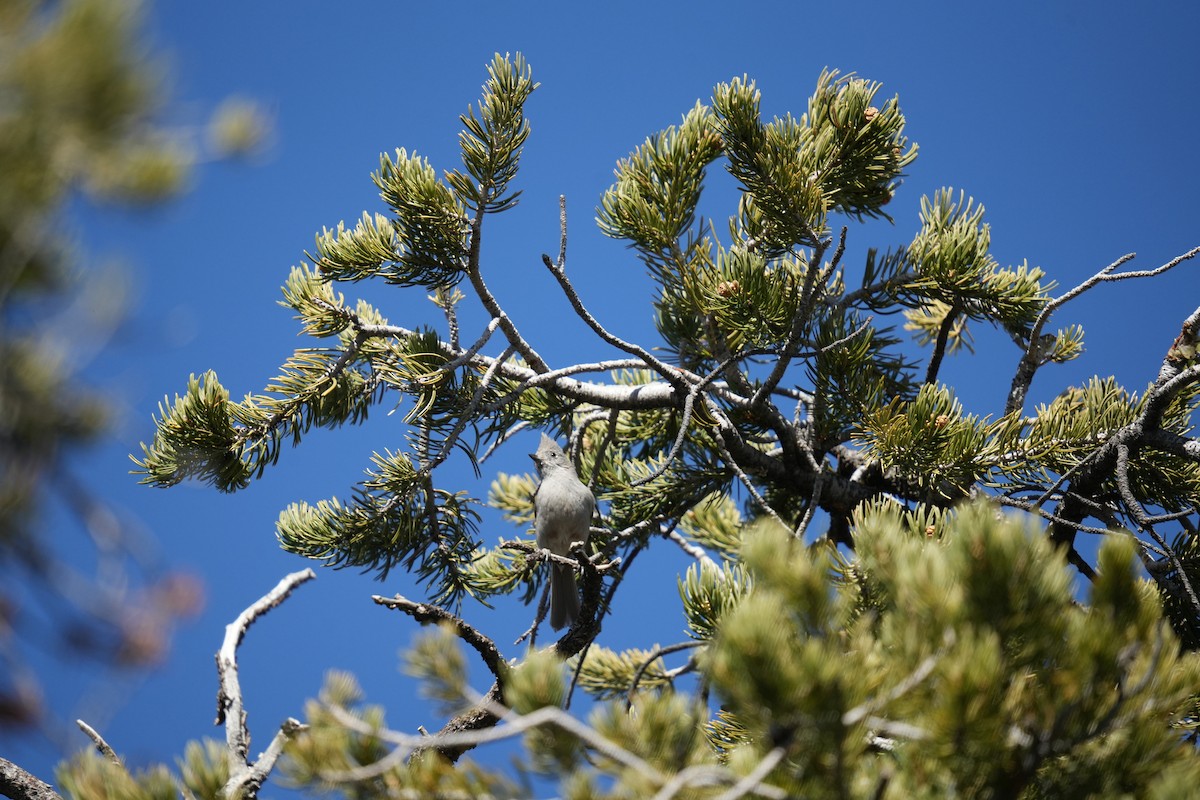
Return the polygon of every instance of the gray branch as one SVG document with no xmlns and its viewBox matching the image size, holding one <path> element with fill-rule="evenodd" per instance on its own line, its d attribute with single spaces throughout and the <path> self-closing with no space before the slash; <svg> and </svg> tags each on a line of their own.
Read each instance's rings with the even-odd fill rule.
<svg viewBox="0 0 1200 800">
<path fill-rule="evenodd" d="M 238 674 L 237 651 L 250 625 L 260 617 L 283 602 L 299 585 L 316 578 L 312 569 L 306 569 L 288 575 L 269 592 L 245 610 L 227 626 L 222 646 L 216 657 L 219 677 L 217 724 L 224 723 L 226 730 L 226 742 L 229 753 L 230 776 L 223 790 L 226 797 L 255 797 L 272 770 L 287 740 L 306 727 L 291 717 L 281 725 L 268 747 L 254 763 L 248 759 L 250 738 Z"/>
<path fill-rule="evenodd" d="M 0 794 L 12 800 L 63 800 L 62 796 L 55 792 L 52 786 L 42 781 L 15 764 L 0 756 Z"/>
</svg>

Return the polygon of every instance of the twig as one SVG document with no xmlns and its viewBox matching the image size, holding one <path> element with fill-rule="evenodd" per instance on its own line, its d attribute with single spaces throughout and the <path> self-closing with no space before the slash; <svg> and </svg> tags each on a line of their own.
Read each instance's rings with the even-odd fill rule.
<svg viewBox="0 0 1200 800">
<path fill-rule="evenodd" d="M 718 796 L 715 800 L 735 800 L 753 792 L 760 793 L 761 783 L 766 777 L 785 757 L 786 751 L 781 747 L 777 747 L 769 751 L 754 769 L 736 782 L 730 789 Z"/>
<path fill-rule="evenodd" d="M 81 730 L 86 735 L 92 740 L 98 751 L 112 763 L 124 769 L 124 763 L 115 751 L 96 730 L 81 719 L 77 719 L 76 724 Z"/>
<path fill-rule="evenodd" d="M 517 550 L 526 554 L 528 561 L 532 563 L 544 561 L 574 567 L 584 564 L 592 566 L 599 572 L 603 573 L 615 568 L 619 564 L 619 559 L 598 564 L 594 563 L 585 556 L 578 558 L 559 555 L 549 550 L 538 546 L 530 541 L 513 540 L 500 542 L 500 548 Z M 598 558 L 603 554 L 597 554 L 592 558 Z"/>
<path fill-rule="evenodd" d="M 1176 552 L 1154 528 L 1141 505 L 1132 492 L 1128 474 L 1130 450 L 1127 444 L 1120 442 L 1117 448 L 1116 474 L 1119 492 L 1130 514 L 1141 529 L 1148 533 L 1165 552 L 1185 590 L 1194 612 L 1200 615 L 1200 602 L 1183 565 Z"/>
<path fill-rule="evenodd" d="M 237 716 L 242 714 L 241 695 L 237 672 L 236 653 L 250 625 L 259 617 L 279 605 L 300 585 L 317 577 L 311 568 L 286 575 L 273 589 L 245 610 L 231 623 L 226 626 L 223 644 L 217 655 L 217 662 L 220 684 L 216 725 L 224 724 L 228 711 L 235 711 Z M 247 732 L 240 726 L 235 726 L 227 735 L 238 734 L 245 737 Z M 243 744 L 240 750 L 244 753 L 247 746 Z M 233 745 L 234 741 L 230 739 L 229 744 Z"/>
<path fill-rule="evenodd" d="M 572 375 L 590 372 L 606 372 L 614 370 L 645 367 L 639 359 L 621 359 L 573 365 L 544 373 L 532 375 L 502 397 L 483 407 L 482 413 L 491 414 L 509 405 L 529 389 L 552 385 L 557 388 L 562 378 Z"/>
<path fill-rule="evenodd" d="M 529 640 L 531 648 L 536 645 L 536 635 L 539 628 L 549 610 L 549 584 L 547 581 L 540 596 L 534 619 L 526 630 L 514 641 L 514 645 L 521 645 L 524 641 Z"/>
<path fill-rule="evenodd" d="M 560 222 L 560 247 L 557 262 L 560 265 L 565 267 L 566 260 L 567 240 L 567 235 L 568 231 L 565 195 L 560 195 L 559 200 Z"/>
<path fill-rule="evenodd" d="M 790 530 L 791 528 L 761 495 L 741 466 L 737 463 L 724 440 L 724 436 L 716 436 L 713 440 L 722 453 L 728 466 L 732 469 L 739 480 L 761 507 L 784 528 Z M 711 410 L 715 412 L 721 424 L 723 433 L 727 430 L 735 430 L 731 421 L 718 409 L 714 406 Z"/>
<path fill-rule="evenodd" d="M 503 431 L 497 438 L 485 451 L 479 459 L 480 463 L 486 462 L 496 450 L 509 439 L 521 431 L 531 427 L 529 423 L 525 421 L 520 421 Z"/>
<path fill-rule="evenodd" d="M 674 653 L 703 646 L 707 643 L 697 641 L 688 641 L 667 646 L 657 647 L 639 666 L 632 678 L 626 700 L 626 710 L 631 709 L 637 690 L 641 680 L 651 665 L 662 657 Z"/>
<path fill-rule="evenodd" d="M 617 566 L 615 581 L 611 582 L 604 599 L 593 607 L 591 597 L 599 592 L 599 571 L 585 558 L 578 561 L 583 567 L 583 584 L 584 600 L 581 606 L 581 617 L 553 647 L 563 661 L 582 651 L 599 631 L 598 622 L 600 613 L 611 608 L 612 597 L 642 547 L 637 542 L 623 560 L 617 559 L 604 566 L 605 570 Z M 500 682 L 496 681 L 479 704 L 447 722 L 436 735 L 422 739 L 417 750 L 434 749 L 452 763 L 478 743 L 478 733 L 494 727 L 500 720 L 500 716 L 492 711 L 503 701 L 503 690 Z M 533 554 L 548 561 L 553 555 L 527 542 L 500 543 Z"/>
<path fill-rule="evenodd" d="M 668 452 L 661 465 L 646 475 L 629 483 L 630 487 L 635 488 L 648 484 L 665 473 L 681 451 L 688 432 L 693 413 L 697 387 L 693 385 L 685 396 L 679 430 Z"/>
<path fill-rule="evenodd" d="M 427 475 L 448 458 L 455 443 L 469 424 L 476 419 L 476 413 L 482 400 L 483 396 L 495 378 L 497 372 L 516 350 L 510 344 L 497 359 L 490 364 L 482 377 L 471 398 L 466 409 L 459 415 L 454 427 L 442 442 L 437 455 L 421 467 L 421 472 Z"/>
<path fill-rule="evenodd" d="M 814 480 L 812 494 L 807 508 L 800 522 L 793 533 L 793 537 L 801 541 L 805 535 L 808 526 L 815 515 L 815 512 L 819 505 L 826 478 L 824 471 L 818 471 Z"/>
<path fill-rule="evenodd" d="M 289 716 L 278 728 L 267 747 L 259 756 L 258 760 L 244 772 L 241 778 L 232 777 L 226 785 L 226 797 L 257 797 L 257 792 L 266 781 L 286 746 L 297 734 L 308 730 L 309 726 Z"/>
<path fill-rule="evenodd" d="M 661 465 L 649 474 L 631 483 L 631 487 L 638 487 L 646 484 L 665 473 L 681 451 L 695 410 L 695 403 L 699 400 L 709 412 L 709 417 L 713 415 L 708 406 L 708 401 L 700 394 L 737 361 L 748 356 L 747 351 L 737 354 L 727 355 L 720 364 L 703 377 L 696 380 L 690 380 L 684 399 L 680 429 L 666 457 Z"/>
<path fill-rule="evenodd" d="M 586 308 L 565 273 L 566 241 L 566 220 L 565 197 L 560 196 L 560 242 L 559 261 L 555 262 L 547 255 L 543 254 L 542 261 L 558 281 L 575 313 L 602 339 L 611 345 L 641 359 L 643 363 L 661 376 L 676 389 L 682 389 L 684 384 L 678 369 L 671 367 L 637 344 L 627 342 L 606 330 Z"/>
<path fill-rule="evenodd" d="M 480 267 L 482 225 L 485 213 L 485 205 L 481 204 L 470 223 L 469 234 L 467 275 L 482 304 L 492 318 L 497 321 L 512 346 L 516 348 L 535 373 L 549 371 L 549 366 L 525 339 L 521 335 L 512 321 L 484 282 Z"/>
<path fill-rule="evenodd" d="M 861 301 L 869 301 L 873 296 L 881 291 L 902 286 L 917 280 L 919 276 L 917 272 L 912 270 L 906 270 L 867 286 L 863 286 L 856 290 L 845 294 L 835 300 L 826 301 L 832 310 L 840 311 L 850 307 Z M 872 303 L 868 302 L 866 307 L 874 309 L 876 307 Z"/>
<path fill-rule="evenodd" d="M 526 714 L 518 714 L 485 697 L 480 707 L 498 722 L 490 728 L 450 732 L 438 736 L 447 747 L 465 750 L 480 745 L 513 738 L 540 727 L 553 726 L 579 739 L 598 754 L 638 773 L 659 786 L 670 786 L 674 779 L 648 762 L 605 737 L 557 707 L 544 707 Z M 369 725 L 340 706 L 327 704 L 326 708 L 341 725 L 354 732 L 384 741 L 394 746 L 402 755 L 398 758 L 391 754 L 384 757 L 390 767 L 407 756 L 426 749 L 430 745 L 429 737 L 408 734 Z M 678 788 L 694 783 L 709 784 L 715 779 L 725 782 L 733 780 L 733 774 L 726 768 L 708 767 L 700 771 L 688 771 L 689 781 Z M 331 782 L 358 780 L 362 777 L 376 777 L 386 771 L 371 765 L 349 771 L 321 773 L 321 778 Z M 762 771 L 762 776 L 731 797 L 743 797 L 770 772 L 769 768 Z M 764 786 L 766 796 L 783 799 L 786 795 Z M 734 788 L 747 783 L 745 776 Z"/>
<path fill-rule="evenodd" d="M 491 336 L 499 325 L 499 320 L 494 318 L 489 321 L 480 337 L 466 350 L 461 350 L 451 342 L 448 346 L 459 354 L 438 369 L 442 371 L 452 371 L 472 361 L 489 340 Z"/>
<path fill-rule="evenodd" d="M 575 666 L 572 672 L 572 677 L 568 687 L 563 705 L 564 710 L 570 710 L 572 701 L 581 676 L 583 667 L 590 649 L 594 643 L 594 640 L 588 642 L 583 648 L 577 657 Z"/>
<path fill-rule="evenodd" d="M 654 776 L 661 780 L 665 778 L 658 770 L 632 753 L 611 742 L 557 707 L 544 707 L 522 715 L 491 703 L 487 711 L 503 723 L 488 729 L 445 733 L 438 736 L 441 744 L 456 747 L 470 747 L 511 738 L 543 725 L 553 725 L 580 738 L 599 752 L 617 762 Z M 338 705 L 325 706 L 339 723 L 355 732 L 380 739 L 412 753 L 430 746 L 429 737 L 411 735 L 366 724 Z"/>
<path fill-rule="evenodd" d="M 1098 573 L 1082 556 L 1073 545 L 1073 532 L 1106 535 L 1112 532 L 1107 529 L 1083 525 L 1082 523 L 1059 514 L 1051 513 L 1032 503 L 1001 495 L 993 498 L 998 503 L 1034 513 L 1050 522 L 1052 526 L 1068 529 L 1072 532 L 1072 539 L 1055 539 L 1052 533 L 1052 541 L 1065 548 L 1068 562 L 1075 567 L 1089 582 L 1095 582 Z M 1068 499 L 1075 497 L 1078 501 L 1083 499 L 1072 495 L 1068 495 Z"/>
<path fill-rule="evenodd" d="M 908 739 L 914 741 L 926 740 L 930 735 L 929 731 L 909 723 L 901 722 L 873 716 L 868 716 L 863 720 L 866 725 L 876 732 L 881 732 L 891 737 Z"/>
<path fill-rule="evenodd" d="M 1041 348 L 1041 333 L 1051 314 L 1067 302 L 1100 283 L 1157 276 L 1200 254 L 1199 246 L 1154 269 L 1114 273 L 1116 269 L 1134 258 L 1134 253 L 1126 254 L 1064 294 L 1049 301 L 1036 319 L 1030 331 L 1028 345 L 1014 376 L 1005 408 L 1005 414 L 1011 413 L 1023 407 L 1025 398 L 1037 367 Z"/>
<path fill-rule="evenodd" d="M 1004 495 L 999 495 L 991 498 L 1001 504 L 1036 514 L 1047 521 L 1065 526 L 1080 533 L 1099 535 L 1107 535 L 1113 532 L 1110 529 L 1090 526 L 1068 519 L 1042 508 L 1037 501 L 1029 501 Z M 1075 498 L 1082 501 L 1081 497 Z"/>
<path fill-rule="evenodd" d="M 805 281 L 800 293 L 799 303 L 792 321 L 792 327 L 781 353 L 767 378 L 753 395 L 750 402 L 752 408 L 759 408 L 772 393 L 787 371 L 804 330 L 811 318 L 816 293 L 815 288 L 816 277 L 822 270 L 820 265 L 831 240 L 818 240 L 814 248 L 805 277 Z M 843 226 L 831 268 L 835 268 L 844 251 L 848 227 Z"/>
<path fill-rule="evenodd" d="M 886 705 L 911 691 L 928 677 L 948 650 L 956 642 L 956 636 L 953 630 L 948 628 L 943 634 L 943 644 L 936 652 L 927 657 L 905 678 L 885 693 L 870 699 L 844 713 L 842 717 L 842 724 L 848 727 L 855 725 Z"/>
<path fill-rule="evenodd" d="M 719 578 L 720 580 L 724 580 L 724 575 L 721 570 L 703 548 L 690 542 L 680 533 L 676 530 L 672 530 L 666 537 L 680 547 L 683 551 L 706 567 L 710 567 Z"/>
<path fill-rule="evenodd" d="M 609 409 L 607 416 L 607 423 L 605 435 L 596 450 L 593 461 L 594 466 L 589 481 L 589 488 L 594 495 L 597 489 L 601 465 L 608 449 L 615 440 L 620 413 L 618 409 Z"/>
<path fill-rule="evenodd" d="M 606 330 L 585 307 L 561 266 L 555 264 L 548 255 L 542 255 L 543 262 L 559 282 L 563 290 L 576 313 L 600 338 L 613 346 L 639 358 L 645 366 L 651 369 L 677 388 L 681 388 L 682 380 L 679 370 L 668 365 L 640 346 L 626 341 Z"/>
<path fill-rule="evenodd" d="M 459 349 L 459 324 L 455 307 L 456 302 L 464 296 L 457 288 L 449 289 L 438 287 L 435 294 L 432 298 L 437 306 L 442 308 L 447 323 L 448 335 L 448 342 L 452 348 Z"/>
<path fill-rule="evenodd" d="M 633 386 L 592 384 L 559 377 L 552 381 L 556 392 L 567 398 L 608 408 L 643 410 L 677 407 L 674 385 L 665 381 Z M 417 334 L 411 330 L 397 325 L 366 323 L 351 309 L 332 307 L 347 319 L 356 331 L 369 338 L 386 338 L 405 339 Z M 528 381 L 551 371 L 547 368 L 540 371 L 524 366 L 509 363 L 501 366 L 500 372 L 505 378 L 518 382 Z M 454 349 L 444 342 L 439 342 L 439 351 L 449 362 L 461 357 L 465 352 Z M 597 370 L 598 366 L 581 365 L 558 371 L 559 376 Z M 486 368 L 494 359 L 477 354 L 470 361 Z M 640 360 L 612 362 L 622 367 L 644 366 L 644 361 Z M 675 369 L 674 373 L 683 378 L 688 375 L 687 371 Z"/>
<path fill-rule="evenodd" d="M 1032 504 L 1036 507 L 1040 507 L 1054 496 L 1055 492 L 1070 478 L 1087 467 L 1092 462 L 1096 459 L 1105 446 L 1101 444 L 1060 475 L 1053 484 L 1044 491 Z"/>
<path fill-rule="evenodd" d="M 481 658 L 494 677 L 500 678 L 504 668 L 504 660 L 494 642 L 464 620 L 448 611 L 432 604 L 411 601 L 398 594 L 390 598 L 375 595 L 371 598 L 376 604 L 403 612 L 422 625 L 447 623 L 452 626 L 456 635 L 478 652 Z"/>
<path fill-rule="evenodd" d="M 940 324 L 928 366 L 924 383 L 930 385 L 935 383 L 945 353 L 950 332 L 956 323 L 960 312 L 957 307 L 950 307 Z"/>
</svg>

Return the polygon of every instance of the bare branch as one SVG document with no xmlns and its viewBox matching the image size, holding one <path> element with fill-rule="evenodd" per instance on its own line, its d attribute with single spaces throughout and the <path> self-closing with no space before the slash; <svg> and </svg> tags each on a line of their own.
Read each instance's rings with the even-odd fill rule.
<svg viewBox="0 0 1200 800">
<path fill-rule="evenodd" d="M 216 657 L 220 686 L 217 698 L 217 725 L 224 723 L 226 730 L 226 742 L 229 752 L 230 776 L 225 788 L 226 795 L 230 797 L 244 796 L 253 797 L 264 782 L 279 753 L 264 752 L 255 766 L 249 759 L 250 736 L 246 722 L 246 714 L 238 674 L 237 651 L 250 625 L 261 616 L 281 604 L 299 585 L 316 578 L 312 569 L 306 569 L 285 576 L 273 589 L 245 610 L 226 627 L 224 641 Z M 280 734 L 287 738 L 304 728 L 299 723 L 289 719 L 280 729 Z"/>
<path fill-rule="evenodd" d="M 681 451 L 689 430 L 694 411 L 694 406 L 699 386 L 691 386 L 684 399 L 684 405 L 678 433 L 661 465 L 646 475 L 630 482 L 630 487 L 635 488 L 647 484 L 665 473 Z"/>
<path fill-rule="evenodd" d="M 478 353 L 486 344 L 500 323 L 497 318 L 492 318 L 478 339 L 466 350 L 458 351 L 458 346 L 452 342 L 448 343 L 451 349 L 460 353 L 441 367 L 441 371 L 452 371 L 472 361 Z"/>
<path fill-rule="evenodd" d="M 819 506 L 823 489 L 827 478 L 824 471 L 818 471 L 813 483 L 813 488 L 811 497 L 807 508 L 800 522 L 797 526 L 793 533 L 794 538 L 802 540 L 806 533 L 808 527 L 815 515 L 815 511 Z"/>
<path fill-rule="evenodd" d="M 656 382 L 632 386 L 586 383 L 563 377 L 546 379 L 555 392 L 567 398 L 607 408 L 639 410 L 675 407 L 678 403 L 673 385 L 665 382 Z M 347 319 L 357 332 L 367 337 L 406 339 L 417 334 L 411 330 L 397 325 L 364 323 L 353 310 L 339 308 L 339 312 Z M 500 367 L 500 373 L 506 378 L 517 382 L 532 381 L 539 376 L 550 372 L 548 367 L 540 371 L 507 362 Z M 583 372 L 644 365 L 644 360 L 603 362 L 597 365 L 576 365 L 557 372 L 561 376 Z M 442 355 L 450 362 L 461 357 L 468 351 L 454 349 L 445 343 L 439 343 Z M 475 354 L 469 361 L 486 369 L 495 359 Z M 668 368 L 671 375 L 677 376 L 682 381 L 687 374 L 684 370 Z"/>
<path fill-rule="evenodd" d="M 448 335 L 448 342 L 452 348 L 459 349 L 459 324 L 455 304 L 464 296 L 457 288 L 449 289 L 442 287 L 437 287 L 434 294 L 430 299 L 442 309 L 447 323 Z"/>
<path fill-rule="evenodd" d="M 80 719 L 75 722 L 81 731 L 91 739 L 100 753 L 112 763 L 124 769 L 124 764 L 116 752 L 98 732 L 84 721 Z"/>
<path fill-rule="evenodd" d="M 1169 348 L 1163 360 L 1157 382 L 1160 383 L 1170 379 L 1182 366 L 1193 359 L 1200 347 L 1200 306 L 1182 324 L 1180 333 Z"/>
<path fill-rule="evenodd" d="M 935 384 L 940 367 L 944 357 L 950 333 L 957 321 L 960 313 L 959 309 L 951 306 L 940 324 L 928 365 L 924 384 Z"/>
<path fill-rule="evenodd" d="M 706 643 L 698 641 L 689 641 L 667 646 L 657 647 L 639 666 L 632 678 L 626 700 L 626 709 L 629 710 L 632 706 L 639 685 L 641 680 L 651 665 L 662 657 L 673 653 L 704 646 Z"/>
<path fill-rule="evenodd" d="M 516 348 L 534 372 L 547 372 L 549 367 L 543 359 L 521 335 L 512 321 L 484 282 L 480 267 L 482 225 L 486 208 L 481 204 L 470 224 L 468 255 L 468 277 L 482 304 L 492 318 L 496 320 L 511 345 Z"/>
<path fill-rule="evenodd" d="M 766 777 L 785 757 L 786 751 L 779 746 L 769 751 L 754 769 L 740 779 L 727 791 L 718 796 L 716 800 L 735 800 L 748 794 L 756 794 L 769 797 L 780 797 L 786 795 L 763 791 L 772 787 L 764 787 L 761 783 Z"/>
<path fill-rule="evenodd" d="M 1066 519 L 1042 508 L 1038 501 L 1029 501 L 1003 495 L 992 498 L 999 504 L 1019 509 L 1036 514 L 1047 521 L 1066 526 L 1080 533 L 1099 535 L 1107 535 L 1113 533 L 1111 529 L 1085 525 L 1079 522 Z"/>
<path fill-rule="evenodd" d="M 563 267 L 554 263 L 547 254 L 542 256 L 543 262 L 559 282 L 577 315 L 603 340 L 613 346 L 639 358 L 643 364 L 674 385 L 681 383 L 679 370 L 668 365 L 640 346 L 623 340 L 606 330 L 585 307 L 566 275 Z"/>
<path fill-rule="evenodd" d="M 735 474 L 743 485 L 764 511 L 777 521 L 784 529 L 792 529 L 769 504 L 754 485 L 749 476 L 733 456 L 726 440 L 726 435 L 731 434 L 736 438 L 736 429 L 722 410 L 713 405 L 710 409 L 718 419 L 721 426 L 721 436 L 714 437 L 714 441 L 724 457 L 726 463 Z"/>
<path fill-rule="evenodd" d="M 866 718 L 873 715 L 889 703 L 905 695 L 928 678 L 944 655 L 955 642 L 957 637 L 952 629 L 947 628 L 943 634 L 943 645 L 934 653 L 927 657 L 906 677 L 888 691 L 868 700 L 843 714 L 842 723 L 847 726 L 852 726 Z"/>
<path fill-rule="evenodd" d="M 226 797 L 255 797 L 258 791 L 266 781 L 281 755 L 287 743 L 298 734 L 308 730 L 309 726 L 289 717 L 284 721 L 276 732 L 268 746 L 259 756 L 256 762 L 249 767 L 236 781 L 232 778 L 226 786 Z"/>
<path fill-rule="evenodd" d="M 527 390 L 546 386 L 556 386 L 560 378 L 581 373 L 594 372 L 609 372 L 622 369 L 640 368 L 645 366 L 642 361 L 634 359 L 619 359 L 573 365 L 532 376 L 522 382 L 510 392 L 495 402 L 483 407 L 484 413 L 492 413 L 514 401 Z"/>
<path fill-rule="evenodd" d="M 710 567 L 721 580 L 725 579 L 720 569 L 704 549 L 690 542 L 680 533 L 676 530 L 672 530 L 666 537 L 680 547 L 683 551 L 706 567 Z"/>
<path fill-rule="evenodd" d="M 1140 528 L 1151 536 L 1167 555 L 1183 586 L 1194 612 L 1200 617 L 1200 601 L 1176 552 L 1155 529 L 1143 507 L 1134 495 L 1130 483 L 1128 471 L 1129 467 L 1130 447 L 1124 442 L 1119 442 L 1117 448 L 1117 456 L 1116 473 L 1118 488 L 1127 509 Z"/>
<path fill-rule="evenodd" d="M 500 678 L 504 667 L 504 659 L 493 641 L 464 620 L 448 611 L 433 604 L 414 602 L 398 594 L 390 598 L 375 595 L 371 598 L 376 604 L 400 611 L 410 616 L 421 625 L 446 623 L 451 626 L 456 634 L 476 651 L 494 677 Z"/>
<path fill-rule="evenodd" d="M 560 221 L 560 248 L 557 263 L 560 267 L 565 268 L 566 261 L 567 239 L 567 220 L 565 195 L 560 195 L 559 199 Z"/>
<path fill-rule="evenodd" d="M 443 441 L 437 455 L 421 466 L 421 471 L 427 475 L 448 458 L 456 442 L 468 425 L 474 421 L 484 394 L 495 379 L 496 374 L 516 350 L 510 345 L 502 354 L 489 365 L 476 388 L 466 409 L 459 415 L 453 428 Z"/>
<path fill-rule="evenodd" d="M 602 339 L 611 345 L 639 358 L 645 365 L 657 373 L 678 389 L 684 386 L 678 370 L 668 365 L 637 344 L 626 342 L 605 329 L 586 308 L 565 273 L 566 233 L 566 220 L 565 197 L 560 197 L 560 216 L 561 228 L 560 257 L 557 263 L 551 260 L 548 255 L 543 254 L 542 261 L 558 281 L 573 309 L 580 318 Z"/>
<path fill-rule="evenodd" d="M 603 463 L 607 450 L 615 440 L 620 413 L 618 409 L 610 409 L 607 415 L 607 424 L 605 434 L 594 454 L 594 467 L 589 480 L 589 488 L 594 496 L 597 489 L 600 470 L 598 467 Z"/>
<path fill-rule="evenodd" d="M 729 797 L 741 797 L 751 793 L 782 800 L 787 796 L 780 790 L 760 784 L 779 761 L 768 756 L 769 767 L 764 769 L 760 763 L 753 781 L 746 783 L 749 775 L 739 781 L 731 771 L 722 767 L 708 767 L 686 770 L 674 776 L 663 773 L 650 763 L 601 735 L 558 707 L 543 707 L 527 714 L 518 714 L 491 700 L 490 695 L 481 702 L 481 707 L 499 723 L 485 730 L 465 730 L 439 734 L 439 739 L 448 747 L 465 750 L 481 745 L 521 736 L 535 728 L 553 726 L 577 738 L 598 754 L 642 775 L 655 784 L 671 791 L 657 796 L 671 797 L 686 786 L 732 783 L 738 791 Z M 339 723 L 354 732 L 383 740 L 394 746 L 401 755 L 389 754 L 376 764 L 344 772 L 328 772 L 321 775 L 323 779 L 332 782 L 349 781 L 378 776 L 410 755 L 418 753 L 430 746 L 429 738 L 370 726 L 339 706 L 329 705 L 327 709 Z"/>
<path fill-rule="evenodd" d="M 63 800 L 62 796 L 55 792 L 52 786 L 42 781 L 12 762 L 0 756 L 0 794 L 12 800 Z"/>
<path fill-rule="evenodd" d="M 1037 367 L 1040 355 L 1042 331 L 1053 312 L 1072 299 L 1102 282 L 1157 276 L 1200 254 L 1199 246 L 1154 269 L 1114 273 L 1116 269 L 1134 258 L 1134 253 L 1126 254 L 1080 284 L 1062 295 L 1049 301 L 1034 322 L 1029 335 L 1029 343 L 1014 375 L 1004 413 L 1011 413 L 1023 407 L 1025 398 Z"/>
<path fill-rule="evenodd" d="M 811 316 L 816 295 L 814 288 L 816 278 L 821 270 L 820 264 L 829 245 L 830 240 L 821 240 L 814 249 L 800 297 L 800 302 L 792 322 L 792 328 L 777 361 L 768 377 L 751 398 L 751 406 L 755 408 L 760 407 L 782 379 L 788 368 Z M 841 231 L 838 247 L 834 257 L 834 263 L 839 262 L 844 249 L 848 228 L 844 226 Z"/>
</svg>

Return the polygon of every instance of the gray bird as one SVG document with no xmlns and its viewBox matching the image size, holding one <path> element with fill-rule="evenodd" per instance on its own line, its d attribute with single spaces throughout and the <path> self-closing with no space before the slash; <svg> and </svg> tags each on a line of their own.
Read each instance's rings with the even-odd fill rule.
<svg viewBox="0 0 1200 800">
<path fill-rule="evenodd" d="M 569 556 L 572 543 L 587 541 L 595 504 L 594 494 L 579 479 L 572 463 L 558 443 L 543 433 L 537 451 L 530 455 L 537 467 L 541 479 L 534 498 L 537 545 L 561 556 Z M 573 568 L 555 563 L 551 565 L 550 625 L 556 630 L 573 624 L 579 614 L 580 602 Z"/>
</svg>

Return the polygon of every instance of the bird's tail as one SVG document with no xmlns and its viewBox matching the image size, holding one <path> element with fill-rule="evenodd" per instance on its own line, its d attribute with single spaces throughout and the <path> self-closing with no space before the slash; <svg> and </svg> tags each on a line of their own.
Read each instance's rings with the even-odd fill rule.
<svg viewBox="0 0 1200 800">
<path fill-rule="evenodd" d="M 573 568 L 562 564 L 551 564 L 551 573 L 550 623 L 553 629 L 558 630 L 573 624 L 579 615 L 580 603 L 577 585 Z"/>
</svg>

